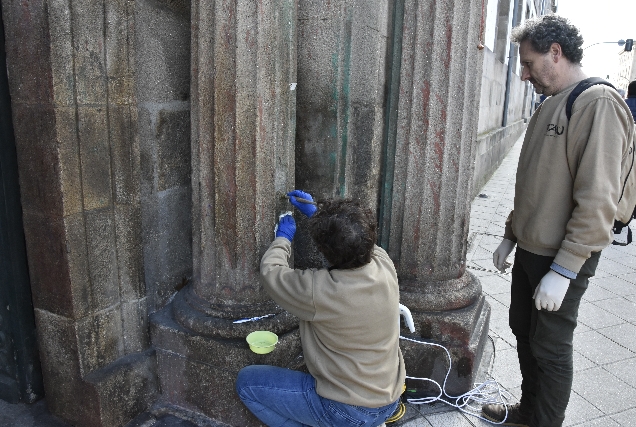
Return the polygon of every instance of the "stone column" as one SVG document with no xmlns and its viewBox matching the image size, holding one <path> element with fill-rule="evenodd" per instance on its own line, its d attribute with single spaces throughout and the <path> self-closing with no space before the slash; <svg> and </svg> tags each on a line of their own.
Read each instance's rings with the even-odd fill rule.
<svg viewBox="0 0 636 427">
<path fill-rule="evenodd" d="M 294 187 L 294 153 L 296 73 L 296 0 L 247 1 L 223 0 L 211 2 L 201 0 L 192 2 L 191 121 L 192 125 L 193 261 L 193 281 L 177 294 L 171 305 L 153 317 L 153 343 L 157 348 L 160 379 L 164 398 L 167 402 L 233 425 L 259 425 L 257 421 L 240 402 L 234 390 L 234 382 L 239 369 L 248 364 L 262 363 L 289 366 L 301 352 L 296 319 L 273 302 L 259 283 L 260 259 L 274 237 L 273 230 L 279 214 L 291 207 L 283 195 Z M 279 335 L 279 343 L 272 354 L 255 355 L 244 340 L 248 333 L 260 329 L 271 330 Z M 273 315 L 258 321 L 233 323 L 240 318 Z"/>
<path fill-rule="evenodd" d="M 134 15 L 131 2 L 91 0 L 79 2 L 35 0 L 29 2 L 2 0 L 3 16 L 7 37 L 7 54 L 23 210 L 24 226 L 39 345 L 48 408 L 57 416 L 77 426 L 104 426 L 123 425 L 148 407 L 157 395 L 154 355 L 149 346 L 142 256 L 139 193 L 139 149 L 135 131 L 137 119 L 134 91 Z"/>
<path fill-rule="evenodd" d="M 401 291 L 401 302 L 410 308 L 414 318 L 417 336 L 448 346 L 453 358 L 453 369 L 447 383 L 447 392 L 457 395 L 471 388 L 487 337 L 490 308 L 484 299 L 479 281 L 465 269 L 473 168 L 473 149 L 476 133 L 481 78 L 482 54 L 478 49 L 482 3 L 460 0 L 438 2 L 431 0 L 405 0 L 403 13 L 396 16 L 404 22 L 394 27 L 401 33 L 401 55 L 397 118 L 395 134 L 389 136 L 389 145 L 394 144 L 395 157 L 387 157 L 387 167 L 393 174 L 387 178 L 393 189 L 385 192 L 381 203 L 387 207 L 381 220 L 382 228 L 381 239 L 397 267 Z M 435 378 L 442 383 L 448 365 L 445 353 L 439 349 L 403 342 L 407 371 L 411 376 Z M 427 384 L 416 383 L 419 390 Z"/>
</svg>

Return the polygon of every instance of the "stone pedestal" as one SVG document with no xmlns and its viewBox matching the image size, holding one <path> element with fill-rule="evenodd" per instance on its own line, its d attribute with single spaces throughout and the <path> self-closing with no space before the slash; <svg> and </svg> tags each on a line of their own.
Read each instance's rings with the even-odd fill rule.
<svg viewBox="0 0 636 427">
<path fill-rule="evenodd" d="M 177 406 L 194 413 L 202 414 L 214 420 L 233 426 L 261 426 L 260 422 L 254 417 L 238 398 L 235 392 L 235 382 L 238 371 L 244 366 L 254 364 L 266 364 L 294 368 L 299 368 L 302 363 L 297 357 L 301 352 L 299 330 L 282 331 L 270 324 L 256 327 L 278 332 L 279 341 L 274 351 L 261 356 L 250 351 L 243 337 L 251 327 L 244 326 L 245 332 L 234 338 L 222 338 L 218 336 L 206 336 L 182 325 L 175 318 L 175 309 L 169 305 L 151 316 L 151 331 L 153 343 L 157 349 L 157 361 L 162 394 L 160 404 Z"/>
<path fill-rule="evenodd" d="M 402 339 L 401 344 L 408 376 L 433 379 L 442 385 L 450 367 L 450 373 L 446 381 L 445 390 L 448 396 L 458 396 L 473 388 L 483 351 L 488 338 L 488 328 L 491 309 L 481 292 L 481 287 L 476 277 L 467 272 L 458 280 L 418 283 L 417 288 L 401 285 L 401 302 L 411 309 L 416 330 L 416 334 L 411 334 L 406 327 L 402 329 L 402 336 L 415 340 L 442 345 L 450 352 L 448 353 L 439 347 L 422 344 Z M 417 380 L 407 380 L 407 389 L 418 390 L 414 394 L 418 396 L 437 396 L 440 390 L 433 383 Z"/>
<path fill-rule="evenodd" d="M 179 292 L 171 303 L 152 318 L 152 342 L 157 350 L 159 375 L 164 401 L 205 415 L 220 422 L 244 426 L 260 425 L 258 420 L 245 409 L 234 390 L 234 381 L 239 370 L 246 365 L 260 363 L 289 366 L 301 353 L 296 319 L 276 305 L 268 296 L 259 282 L 260 259 L 273 239 L 278 215 L 291 208 L 284 195 L 294 187 L 294 150 L 296 75 L 296 0 L 275 0 L 258 2 L 229 0 L 210 2 L 200 0 L 192 3 L 192 193 L 193 275 L 191 283 Z M 251 331 L 264 329 L 277 333 L 280 340 L 272 354 L 256 355 L 250 351 L 245 338 Z M 238 319 L 272 315 L 261 320 L 234 324 Z"/>
</svg>

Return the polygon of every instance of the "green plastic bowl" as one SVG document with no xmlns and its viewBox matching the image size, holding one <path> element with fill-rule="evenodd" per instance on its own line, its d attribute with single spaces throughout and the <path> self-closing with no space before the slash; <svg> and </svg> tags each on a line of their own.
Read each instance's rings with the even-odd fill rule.
<svg viewBox="0 0 636 427">
<path fill-rule="evenodd" d="M 249 345 L 250 349 L 255 353 L 260 354 L 266 354 L 271 352 L 274 348 L 278 341 L 278 337 L 276 334 L 269 331 L 254 331 L 247 336 L 246 340 Z"/>
</svg>

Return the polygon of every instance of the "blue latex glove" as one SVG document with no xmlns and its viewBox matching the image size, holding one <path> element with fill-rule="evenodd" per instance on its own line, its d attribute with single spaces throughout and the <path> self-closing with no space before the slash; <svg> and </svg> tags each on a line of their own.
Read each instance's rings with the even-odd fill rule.
<svg viewBox="0 0 636 427">
<path fill-rule="evenodd" d="M 291 242 L 293 240 L 296 230 L 296 224 L 294 219 L 290 213 L 280 215 L 279 223 L 275 226 L 275 237 L 283 237 L 287 239 Z"/>
<path fill-rule="evenodd" d="M 311 201 L 313 201 L 312 196 L 308 193 L 304 192 L 300 190 L 295 190 L 286 194 L 290 197 L 290 203 L 300 210 L 302 213 L 308 217 L 310 217 L 315 213 L 317 209 L 316 205 L 302 202 L 297 200 L 296 197 Z"/>
</svg>

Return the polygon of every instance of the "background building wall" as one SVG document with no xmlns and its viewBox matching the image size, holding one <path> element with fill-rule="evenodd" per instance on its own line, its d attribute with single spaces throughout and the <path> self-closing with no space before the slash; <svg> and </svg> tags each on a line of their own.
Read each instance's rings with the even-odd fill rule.
<svg viewBox="0 0 636 427">
<path fill-rule="evenodd" d="M 618 61 L 619 65 L 616 73 L 610 81 L 618 89 L 622 89 L 626 96 L 629 83 L 636 78 L 636 68 L 633 66 L 636 65 L 636 56 L 635 51 L 633 48 L 631 51 L 627 52 L 623 50 L 619 51 L 618 56 Z"/>
<path fill-rule="evenodd" d="M 510 34 L 513 24 L 518 25 L 526 19 L 552 11 L 552 3 L 546 0 L 488 0 L 484 47 L 484 70 L 482 74 L 482 84 L 479 115 L 472 194 L 476 195 L 498 167 L 509 150 L 525 129 L 526 123 L 534 110 L 535 95 L 532 86 L 520 80 L 520 66 L 518 56 L 518 46 L 510 44 Z M 515 2 L 517 16 L 514 20 Z"/>
</svg>

